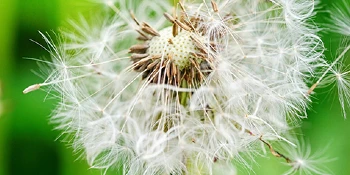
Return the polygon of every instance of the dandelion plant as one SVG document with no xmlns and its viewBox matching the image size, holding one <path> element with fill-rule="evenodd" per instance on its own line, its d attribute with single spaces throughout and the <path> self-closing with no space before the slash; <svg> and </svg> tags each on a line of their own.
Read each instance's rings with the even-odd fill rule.
<svg viewBox="0 0 350 175">
<path fill-rule="evenodd" d="M 292 134 L 294 129 L 300 126 L 302 119 L 307 117 L 307 111 L 312 101 L 313 92 L 331 71 L 337 62 L 329 64 L 324 60 L 323 52 L 325 48 L 318 34 L 319 29 L 312 20 L 318 0 L 185 0 L 173 3 L 167 1 L 145 0 L 140 1 L 126 0 L 94 0 L 93 3 L 109 7 L 105 13 L 90 22 L 84 18 L 77 22 L 70 22 L 75 30 L 64 30 L 58 34 L 58 43 L 54 43 L 49 34 L 40 33 L 48 45 L 40 45 L 51 54 L 52 61 L 38 60 L 46 65 L 43 69 L 47 74 L 44 82 L 30 86 L 23 93 L 27 93 L 42 88 L 59 100 L 51 118 L 66 139 L 77 151 L 81 151 L 91 167 L 105 170 L 116 167 L 122 169 L 123 173 L 129 175 L 188 175 L 211 174 L 236 174 L 235 166 L 244 166 L 249 170 L 251 161 L 264 154 L 271 154 L 285 162 L 291 168 L 285 174 L 325 174 L 325 170 L 314 163 L 313 159 L 319 157 L 311 155 L 308 146 L 299 145 L 298 136 Z M 306 151 L 297 151 L 304 147 Z"/>
</svg>

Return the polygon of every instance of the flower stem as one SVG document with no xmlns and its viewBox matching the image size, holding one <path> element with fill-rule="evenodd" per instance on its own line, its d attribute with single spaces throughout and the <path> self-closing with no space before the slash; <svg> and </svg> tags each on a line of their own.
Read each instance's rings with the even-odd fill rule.
<svg viewBox="0 0 350 175">
<path fill-rule="evenodd" d="M 187 99 L 189 96 L 189 92 L 181 92 L 180 95 L 179 100 L 181 105 L 186 106 L 187 104 Z M 186 81 L 184 79 L 181 83 L 181 88 L 188 88 L 188 85 Z"/>
<path fill-rule="evenodd" d="M 179 0 L 173 0 L 173 6 L 176 7 L 176 4 L 180 3 L 179 2 Z"/>
</svg>

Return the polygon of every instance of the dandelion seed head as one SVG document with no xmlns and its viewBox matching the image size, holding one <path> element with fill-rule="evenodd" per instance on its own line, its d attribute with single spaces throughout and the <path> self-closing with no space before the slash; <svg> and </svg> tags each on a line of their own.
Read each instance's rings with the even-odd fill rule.
<svg viewBox="0 0 350 175">
<path fill-rule="evenodd" d="M 307 81 L 323 64 L 323 44 L 313 27 L 306 22 L 313 14 L 314 1 L 287 1 L 283 0 L 269 1 L 186 1 L 176 4 L 177 8 L 172 12 L 170 2 L 145 0 L 138 5 L 134 1 L 121 0 L 109 5 L 116 13 L 116 17 L 111 20 L 104 20 L 99 26 L 95 23 L 90 27 L 84 19 L 81 25 L 73 24 L 78 33 L 66 32 L 64 36 L 68 40 L 55 46 L 50 39 L 44 36 L 54 61 L 49 64 L 53 69 L 44 83 L 39 87 L 50 87 L 59 92 L 61 101 L 52 118 L 58 129 L 63 130 L 64 134 L 73 135 L 69 140 L 77 150 L 82 150 L 90 165 L 95 168 L 106 169 L 123 164 L 124 173 L 129 175 L 138 174 L 150 175 L 159 174 L 189 174 L 193 172 L 212 175 L 217 167 L 226 166 L 233 159 L 249 167 L 247 161 L 240 155 L 256 149 L 257 142 L 263 142 L 275 156 L 282 156 L 270 146 L 269 141 L 276 140 L 294 145 L 283 135 L 297 124 L 298 119 L 305 117 L 310 100 Z M 25 92 L 35 90 L 37 85 L 28 87 Z M 296 166 L 303 165 L 302 159 L 296 159 Z M 227 167 L 227 172 L 234 174 L 236 170 Z"/>
</svg>

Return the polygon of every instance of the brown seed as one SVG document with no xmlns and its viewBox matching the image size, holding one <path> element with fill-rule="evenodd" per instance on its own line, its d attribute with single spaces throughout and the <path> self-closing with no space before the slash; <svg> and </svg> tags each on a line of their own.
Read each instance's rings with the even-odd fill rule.
<svg viewBox="0 0 350 175">
<path fill-rule="evenodd" d="M 177 68 L 175 64 L 176 63 L 171 63 L 171 67 L 172 75 L 175 76 L 177 75 Z"/>
<path fill-rule="evenodd" d="M 199 67 L 201 66 L 197 63 L 199 62 L 197 62 L 192 59 L 190 59 L 191 62 L 194 66 L 196 70 L 195 75 L 193 76 L 197 76 L 197 79 L 201 82 L 202 81 L 202 77 L 203 75 L 201 70 L 203 70 Z"/>
<path fill-rule="evenodd" d="M 170 60 L 166 59 L 162 61 L 161 68 L 165 68 L 169 62 L 169 61 Z"/>
<path fill-rule="evenodd" d="M 140 44 L 138 45 L 134 45 L 129 48 L 129 53 L 145 53 L 146 51 L 149 47 L 149 45 L 147 44 Z"/>
<path fill-rule="evenodd" d="M 168 13 L 164 13 L 165 18 L 170 21 L 170 22 L 175 23 L 175 20 L 173 16 L 172 16 Z"/>
<path fill-rule="evenodd" d="M 152 28 L 148 23 L 144 22 L 142 23 L 142 27 L 147 27 Z"/>
<path fill-rule="evenodd" d="M 204 54 L 200 53 L 198 53 L 190 52 L 190 55 L 195 57 L 198 58 L 204 59 L 206 56 Z"/>
<path fill-rule="evenodd" d="M 151 57 L 148 57 L 144 58 L 138 61 L 137 64 L 142 64 L 146 62 L 151 60 Z"/>
<path fill-rule="evenodd" d="M 192 59 L 191 58 L 189 59 L 191 63 L 192 63 L 195 68 L 198 68 L 198 63 Z"/>
<path fill-rule="evenodd" d="M 175 22 L 172 27 L 172 33 L 173 37 L 176 37 L 178 33 L 178 26 Z"/>
<path fill-rule="evenodd" d="M 153 82 L 156 83 L 158 83 L 159 75 L 160 72 L 161 74 L 160 69 L 160 64 L 157 64 L 154 69 L 154 73 L 153 71 L 154 75 Z"/>
<path fill-rule="evenodd" d="M 182 13 L 182 19 L 184 15 L 188 20 L 189 18 L 189 17 L 186 11 L 186 9 L 185 9 L 183 4 L 181 3 L 183 2 L 179 2 L 180 7 L 182 11 L 181 15 Z"/>
<path fill-rule="evenodd" d="M 141 30 L 151 35 L 156 36 L 160 36 L 160 34 L 154 29 L 149 25 L 146 23 L 142 23 L 142 27 Z"/>
<path fill-rule="evenodd" d="M 144 41 L 145 41 L 149 40 L 148 36 L 147 38 L 141 35 L 137 37 L 137 40 Z"/>
<path fill-rule="evenodd" d="M 200 82 L 204 81 L 203 80 L 204 75 L 200 72 L 201 73 L 197 74 L 197 78 L 199 81 Z"/>
<path fill-rule="evenodd" d="M 151 35 L 156 36 L 160 36 L 160 34 L 151 28 L 147 27 L 142 27 L 142 29 L 141 30 Z"/>
<path fill-rule="evenodd" d="M 199 49 L 204 53 L 207 53 L 206 48 L 202 42 L 196 38 L 192 36 L 189 37 L 194 41 L 194 43 L 197 47 Z"/>
<path fill-rule="evenodd" d="M 171 69 L 172 65 L 171 67 L 172 63 L 169 61 L 167 65 L 166 66 L 166 71 L 167 77 L 171 78 Z"/>
<path fill-rule="evenodd" d="M 143 79 L 147 79 L 145 78 L 149 77 L 150 73 L 149 71 L 145 71 L 144 73 L 143 71 L 142 78 Z"/>
<path fill-rule="evenodd" d="M 137 59 L 141 59 L 149 56 L 150 55 L 146 53 L 142 54 L 135 53 L 131 55 L 131 58 L 132 60 Z"/>
<path fill-rule="evenodd" d="M 193 53 L 191 52 L 190 54 L 195 57 L 198 58 L 202 59 L 202 63 L 201 61 L 199 68 L 200 67 L 201 70 L 210 70 L 211 68 L 210 69 L 211 65 L 209 64 L 213 63 L 214 58 L 211 53 L 207 54 L 199 52 L 197 53 Z"/>
<path fill-rule="evenodd" d="M 157 84 L 158 82 L 158 74 L 154 73 L 154 75 L 153 73 L 151 77 L 153 78 L 152 81 L 152 82 Z M 157 72 L 156 70 L 155 72 Z"/>
<path fill-rule="evenodd" d="M 152 55 L 152 58 L 153 60 L 161 58 L 163 56 L 160 54 L 154 54 L 156 55 Z"/>
<path fill-rule="evenodd" d="M 141 31 L 139 30 L 135 30 L 141 35 L 139 36 L 146 39 L 144 40 L 149 40 L 152 39 Z"/>
<path fill-rule="evenodd" d="M 140 23 L 139 22 L 136 18 L 133 12 L 130 10 L 130 14 L 136 24 L 140 26 Z"/>
<path fill-rule="evenodd" d="M 182 78 L 180 77 L 182 76 L 181 73 L 177 67 L 176 68 L 177 76 L 175 77 L 177 82 L 177 85 L 180 85 L 181 81 Z"/>
<path fill-rule="evenodd" d="M 218 12 L 218 7 L 214 0 L 211 0 L 211 4 L 214 11 L 214 12 Z"/>
<path fill-rule="evenodd" d="M 142 65 L 137 71 L 141 72 L 145 70 L 149 64 L 149 61 L 148 63 L 142 64 Z"/>
<path fill-rule="evenodd" d="M 192 82 L 195 76 L 195 69 L 191 68 L 193 69 L 190 69 L 190 81 Z"/>
<path fill-rule="evenodd" d="M 149 45 L 147 44 L 136 44 L 138 45 L 134 45 L 130 47 L 130 49 L 129 53 L 144 53 L 149 47 Z"/>
<path fill-rule="evenodd" d="M 182 20 L 182 22 L 183 22 L 193 30 L 191 31 L 195 31 L 195 29 L 193 25 L 189 22 L 186 20 Z"/>
<path fill-rule="evenodd" d="M 148 71 L 149 70 L 155 67 L 155 66 L 162 60 L 159 59 L 155 60 L 147 66 Z"/>
<path fill-rule="evenodd" d="M 176 25 L 177 24 L 183 29 L 187 31 L 192 31 L 191 27 L 190 27 L 176 19 L 175 20 Z"/>
<path fill-rule="evenodd" d="M 138 62 L 133 65 L 135 65 L 134 70 L 140 72 L 144 71 L 149 63 L 151 62 L 150 61 L 142 63 Z"/>
<path fill-rule="evenodd" d="M 183 2 L 179 2 L 180 8 L 183 9 L 181 10 L 185 12 L 185 9 L 183 4 L 181 3 Z"/>
</svg>

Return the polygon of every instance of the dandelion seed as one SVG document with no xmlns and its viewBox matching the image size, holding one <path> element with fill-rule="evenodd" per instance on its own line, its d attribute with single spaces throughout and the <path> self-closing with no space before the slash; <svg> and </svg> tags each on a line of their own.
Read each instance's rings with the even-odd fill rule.
<svg viewBox="0 0 350 175">
<path fill-rule="evenodd" d="M 332 63 L 331 63 L 315 85 L 321 83 L 322 80 L 322 86 L 329 85 L 333 85 L 333 87 L 336 87 L 339 95 L 339 100 L 344 118 L 346 118 L 346 114 L 347 110 L 350 106 L 350 86 L 349 67 L 344 64 L 345 60 L 350 49 L 350 44 L 346 41 L 341 43 L 340 51 L 342 51 Z M 337 6 L 333 11 L 332 16 L 332 20 L 334 20 L 335 25 L 332 25 L 331 28 L 333 31 L 343 35 L 347 41 L 350 36 L 350 13 L 349 9 L 350 5 L 346 1 L 342 1 L 342 6 Z"/>
<path fill-rule="evenodd" d="M 284 173 L 285 175 L 294 174 L 302 174 L 311 175 L 315 174 L 324 175 L 328 175 L 333 174 L 323 165 L 329 162 L 334 161 L 334 159 L 330 159 L 326 157 L 325 156 L 325 152 L 327 148 L 327 147 L 323 150 L 313 153 L 312 152 L 310 147 L 302 140 L 300 140 L 300 141 L 297 148 L 293 148 L 289 149 L 286 151 L 294 161 L 292 162 L 287 163 L 287 165 L 291 167 L 288 171 Z"/>
</svg>

